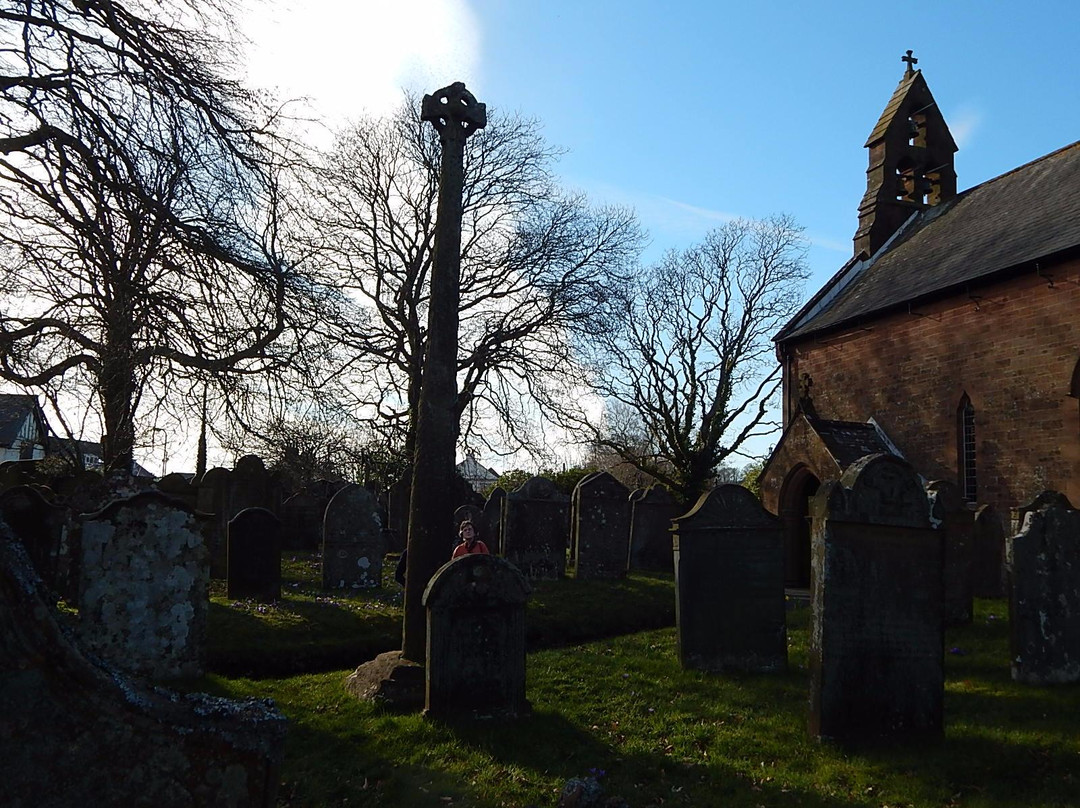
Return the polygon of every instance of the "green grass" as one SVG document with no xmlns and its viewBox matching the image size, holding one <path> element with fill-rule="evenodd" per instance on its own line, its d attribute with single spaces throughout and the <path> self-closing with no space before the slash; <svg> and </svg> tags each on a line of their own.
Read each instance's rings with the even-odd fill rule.
<svg viewBox="0 0 1080 808">
<path fill-rule="evenodd" d="M 220 695 L 271 697 L 291 720 L 279 799 L 284 806 L 554 806 L 565 780 L 600 769 L 606 794 L 623 796 L 630 806 L 808 807 L 959 806 L 991 808 L 1080 806 L 1080 687 L 1032 688 L 1009 679 L 1006 608 L 1001 601 L 978 601 L 974 624 L 948 632 L 946 663 L 946 734 L 942 741 L 854 751 L 812 741 L 806 733 L 808 682 L 806 667 L 807 610 L 789 612 L 790 667 L 782 675 L 708 675 L 679 668 L 674 628 L 662 628 L 529 653 L 527 694 L 535 714 L 519 721 L 447 725 L 399 714 L 357 700 L 345 692 L 342 681 L 359 657 L 340 670 L 281 678 L 231 678 L 215 674 L 201 684 Z M 656 592 L 672 598 L 670 576 L 640 576 L 617 585 L 567 581 L 539 587 L 528 615 L 545 625 L 536 644 L 556 635 L 555 624 L 565 619 L 575 632 L 628 624 L 632 614 L 656 619 Z M 358 599 L 339 609 L 362 621 L 368 616 Z M 275 631 L 294 634 L 293 622 L 283 621 Z M 281 611 L 301 610 L 299 602 L 287 599 Z"/>
</svg>

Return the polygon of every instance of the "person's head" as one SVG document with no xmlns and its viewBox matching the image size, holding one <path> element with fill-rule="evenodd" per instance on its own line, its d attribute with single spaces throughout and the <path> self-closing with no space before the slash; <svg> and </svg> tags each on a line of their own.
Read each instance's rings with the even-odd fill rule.
<svg viewBox="0 0 1080 808">
<path fill-rule="evenodd" d="M 459 525 L 459 536 L 461 540 L 469 544 L 470 544 L 476 541 L 477 535 L 476 529 L 472 521 L 466 520 Z"/>
</svg>

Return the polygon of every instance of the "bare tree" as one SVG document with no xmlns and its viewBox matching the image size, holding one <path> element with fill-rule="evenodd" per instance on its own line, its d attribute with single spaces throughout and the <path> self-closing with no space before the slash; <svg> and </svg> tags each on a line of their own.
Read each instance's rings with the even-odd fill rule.
<svg viewBox="0 0 1080 808">
<path fill-rule="evenodd" d="M 777 425 L 768 420 L 769 404 L 780 383 L 770 337 L 796 311 L 807 272 L 803 262 L 805 250 L 800 228 L 783 215 L 762 221 L 734 221 L 710 233 L 698 247 L 668 253 L 658 264 L 644 271 L 612 301 L 608 316 L 618 319 L 619 329 L 598 333 L 590 344 L 592 372 L 588 385 L 605 403 L 604 418 L 593 418 L 581 407 L 558 406 L 563 423 L 583 434 L 594 446 L 607 449 L 692 502 L 708 488 L 719 468 L 740 450 L 747 439 L 774 431 Z"/>
<path fill-rule="evenodd" d="M 536 122 L 492 111 L 486 128 L 467 140 L 464 161 L 465 176 L 461 256 L 457 410 L 465 439 L 476 440 L 496 422 L 509 445 L 529 444 L 532 438 L 522 409 L 529 387 L 572 367 L 572 337 L 603 326 L 597 318 L 611 289 L 621 283 L 627 266 L 638 252 L 642 238 L 632 212 L 618 208 L 591 208 L 583 196 L 560 190 L 551 171 L 558 153 L 541 139 Z M 369 314 L 362 327 L 342 336 L 356 351 L 347 372 L 365 383 L 352 386 L 360 404 L 371 407 L 379 418 L 405 424 L 406 451 L 411 454 L 427 335 L 427 312 L 433 256 L 440 148 L 437 133 L 421 123 L 418 99 L 411 98 L 389 119 L 362 119 L 340 137 L 318 175 L 313 242 L 339 282 Z"/>
<path fill-rule="evenodd" d="M 225 7 L 195 0 L 179 7 L 151 2 L 104 0 L 0 1 L 0 26 L 6 46 L 0 53 L 0 294 L 0 378 L 32 388 L 93 393 L 99 403 L 106 466 L 130 468 L 138 413 L 145 393 L 168 396 L 225 373 L 260 373 L 289 359 L 289 327 L 312 307 L 298 303 L 297 294 L 314 290 L 283 257 L 281 218 L 288 205 L 278 177 L 284 153 L 269 133 L 275 113 L 225 72 L 226 46 L 209 31 L 225 19 Z"/>
</svg>

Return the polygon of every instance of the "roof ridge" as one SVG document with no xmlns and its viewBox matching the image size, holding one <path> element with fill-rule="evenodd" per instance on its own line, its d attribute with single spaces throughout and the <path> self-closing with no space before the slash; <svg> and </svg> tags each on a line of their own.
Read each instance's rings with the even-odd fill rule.
<svg viewBox="0 0 1080 808">
<path fill-rule="evenodd" d="M 992 177 L 957 194 L 956 198 L 949 202 L 954 202 L 967 195 L 986 186 L 1005 178 L 1011 175 L 1029 168 L 1036 164 L 1054 157 L 1071 149 L 1080 146 L 1080 139 L 1021 165 L 1015 167 L 999 175 Z"/>
</svg>

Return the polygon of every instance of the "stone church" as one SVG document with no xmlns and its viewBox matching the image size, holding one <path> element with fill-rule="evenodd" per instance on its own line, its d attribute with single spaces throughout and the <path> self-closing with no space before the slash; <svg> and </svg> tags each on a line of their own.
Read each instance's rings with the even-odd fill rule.
<svg viewBox="0 0 1080 808">
<path fill-rule="evenodd" d="M 1002 515 L 1050 487 L 1080 505 L 1080 141 L 958 194 L 954 166 L 955 142 L 923 76 L 908 51 L 906 71 L 865 144 L 869 152 L 866 193 L 859 205 L 853 256 L 774 338 L 782 367 L 784 431 L 761 476 L 763 502 L 787 524 L 787 584 L 808 586 L 810 573 L 807 500 L 825 480 L 838 478 L 850 463 L 871 452 L 890 452 L 905 457 L 926 480 L 954 481 L 971 507 L 991 505 Z"/>
</svg>

